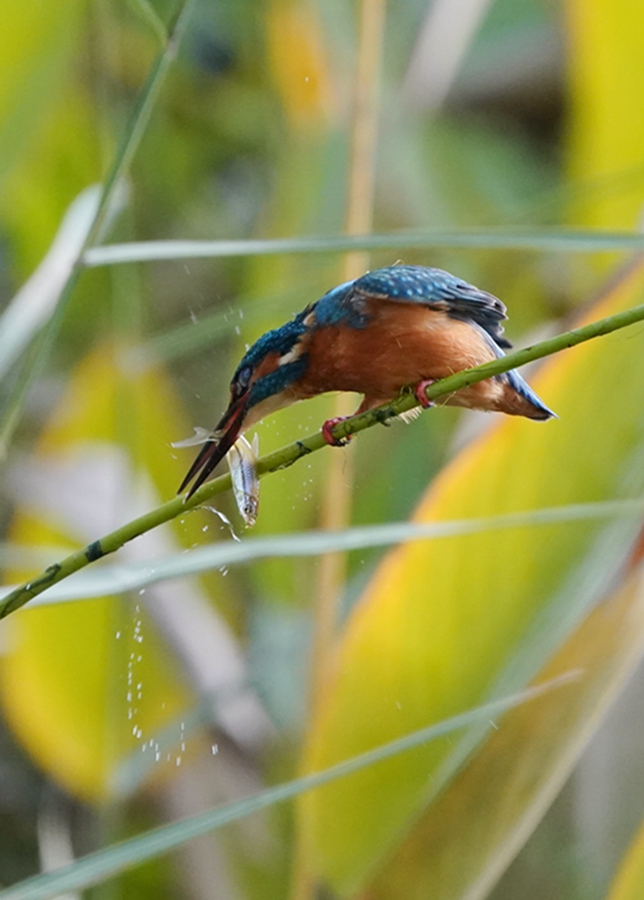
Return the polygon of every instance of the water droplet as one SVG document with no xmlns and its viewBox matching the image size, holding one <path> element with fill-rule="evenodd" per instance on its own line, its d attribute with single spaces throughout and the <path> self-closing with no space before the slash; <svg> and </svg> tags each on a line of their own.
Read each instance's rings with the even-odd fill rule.
<svg viewBox="0 0 644 900">
<path fill-rule="evenodd" d="M 226 515 L 214 507 L 210 506 L 203 507 L 204 508 L 215 514 L 220 520 L 228 529 L 233 540 L 240 542 L 240 538 L 235 534 L 232 524 Z"/>
</svg>

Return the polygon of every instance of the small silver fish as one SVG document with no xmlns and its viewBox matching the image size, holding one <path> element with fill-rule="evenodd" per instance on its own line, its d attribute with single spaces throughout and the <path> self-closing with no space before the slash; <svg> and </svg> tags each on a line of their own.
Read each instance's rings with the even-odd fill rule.
<svg viewBox="0 0 644 900">
<path fill-rule="evenodd" d="M 259 504 L 259 480 L 256 470 L 256 464 L 259 452 L 258 435 L 254 434 L 252 445 L 241 435 L 230 449 L 226 456 L 231 475 L 233 491 L 238 509 L 247 527 L 252 527 L 256 522 Z"/>
</svg>

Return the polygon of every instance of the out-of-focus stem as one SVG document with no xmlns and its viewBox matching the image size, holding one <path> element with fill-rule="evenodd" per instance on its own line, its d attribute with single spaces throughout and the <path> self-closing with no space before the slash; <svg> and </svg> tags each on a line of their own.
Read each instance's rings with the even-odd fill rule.
<svg viewBox="0 0 644 900">
<path fill-rule="evenodd" d="M 372 230 L 381 62 L 386 4 L 384 0 L 362 0 L 360 7 L 359 44 L 347 190 L 345 233 L 355 235 L 367 233 Z M 326 661 L 332 644 L 337 615 L 337 603 L 346 577 L 346 554 L 336 553 L 321 558 L 318 577 L 314 649 L 311 676 L 311 699 L 314 706 L 325 676 Z M 346 528 L 351 516 L 353 477 L 353 452 L 349 451 L 331 456 L 320 521 L 322 529 Z M 354 251 L 346 255 L 343 268 L 342 281 L 347 281 L 357 277 L 367 269 L 370 257 L 366 251 Z M 353 395 L 340 394 L 336 402 L 334 416 L 349 416 L 355 406 Z"/>
<path fill-rule="evenodd" d="M 372 231 L 377 140 L 378 114 L 386 0 L 360 0 L 359 41 L 350 151 L 344 232 L 349 235 L 365 234 Z M 316 595 L 313 650 L 310 673 L 310 710 L 316 707 L 325 681 L 336 628 L 338 603 L 346 580 L 347 553 L 342 552 L 324 555 L 319 562 Z M 347 526 L 351 519 L 354 467 L 353 447 L 346 452 L 334 454 L 330 457 L 319 525 L 325 530 L 337 530 Z M 292 888 L 292 900 L 313 900 L 315 888 L 307 868 L 304 850 L 299 841 L 296 846 Z M 355 251 L 347 254 L 344 261 L 342 282 L 352 280 L 364 272 L 369 264 L 368 252 Z M 335 402 L 334 416 L 346 417 L 354 410 L 355 400 L 352 394 L 340 394 Z"/>
</svg>

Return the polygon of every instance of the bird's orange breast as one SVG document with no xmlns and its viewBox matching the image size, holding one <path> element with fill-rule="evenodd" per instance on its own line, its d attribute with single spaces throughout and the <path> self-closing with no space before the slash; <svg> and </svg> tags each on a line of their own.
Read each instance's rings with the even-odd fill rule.
<svg viewBox="0 0 644 900">
<path fill-rule="evenodd" d="M 471 324 L 448 316 L 445 312 L 420 305 L 378 300 L 371 303 L 369 324 L 363 328 L 355 328 L 342 324 L 322 328 L 312 334 L 307 349 L 309 360 L 307 371 L 297 386 L 297 399 L 309 397 L 328 391 L 352 391 L 366 395 L 361 412 L 395 398 L 403 387 L 417 384 L 425 380 L 437 380 L 463 370 L 496 359 L 495 353 L 479 330 Z M 531 405 L 505 382 L 493 379 L 477 383 L 443 400 L 445 404 L 524 415 L 534 414 Z"/>
<path fill-rule="evenodd" d="M 313 334 L 308 347 L 309 363 L 308 369 L 299 387 L 310 396 L 325 390 L 354 391 L 386 400 L 395 396 L 403 386 L 413 384 L 425 379 L 439 379 L 460 370 L 494 359 L 493 352 L 479 332 L 467 323 L 449 317 L 444 313 L 416 304 L 405 304 L 380 301 L 371 305 L 369 325 L 360 329 L 341 324 L 321 329 Z"/>
</svg>

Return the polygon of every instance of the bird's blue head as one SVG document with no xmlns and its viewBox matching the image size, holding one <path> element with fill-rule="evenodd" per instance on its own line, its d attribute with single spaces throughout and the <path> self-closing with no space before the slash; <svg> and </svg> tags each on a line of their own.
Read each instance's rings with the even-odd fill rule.
<svg viewBox="0 0 644 900">
<path fill-rule="evenodd" d="M 278 329 L 267 332 L 250 347 L 238 365 L 230 384 L 230 400 L 227 408 L 214 430 L 212 438 L 205 443 L 180 488 L 180 493 L 194 477 L 188 497 L 198 488 L 223 458 L 244 430 L 270 413 L 287 405 L 293 400 L 286 395 L 287 388 L 299 380 L 306 370 L 308 363 L 305 343 L 301 340 L 309 331 L 314 319 L 310 317 L 311 308 L 307 308 L 294 319 Z"/>
<path fill-rule="evenodd" d="M 304 374 L 307 366 L 307 359 L 304 346 L 300 341 L 307 329 L 303 322 L 304 315 L 300 314 L 297 318 L 278 328 L 265 333 L 248 350 L 238 365 L 230 384 L 231 396 L 231 404 L 242 400 L 247 412 L 253 407 L 280 393 Z"/>
</svg>

